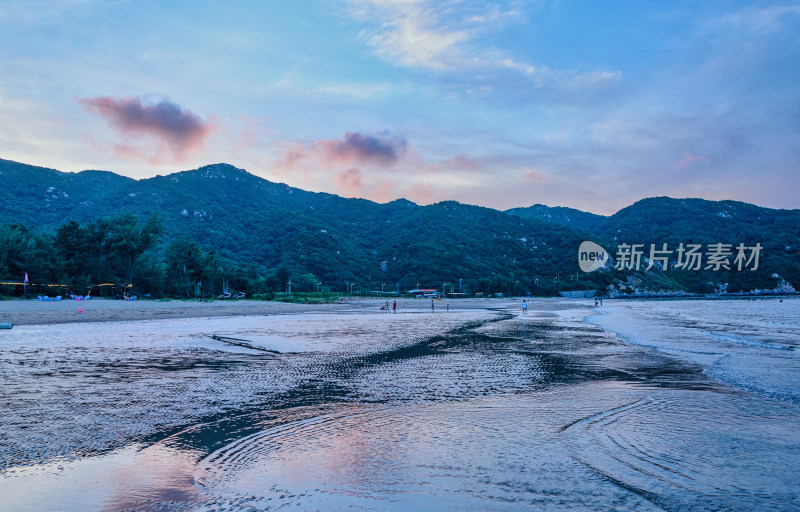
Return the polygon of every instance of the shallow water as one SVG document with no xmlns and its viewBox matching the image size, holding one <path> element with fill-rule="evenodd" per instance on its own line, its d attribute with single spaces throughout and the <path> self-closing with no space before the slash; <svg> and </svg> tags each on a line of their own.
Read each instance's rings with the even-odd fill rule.
<svg viewBox="0 0 800 512">
<path fill-rule="evenodd" d="M 800 407 L 790 401 L 782 401 L 720 381 L 704 362 L 675 351 L 704 352 L 696 347 L 655 347 L 627 331 L 625 340 L 581 320 L 594 310 L 573 308 L 556 314 L 483 311 L 389 315 L 361 313 L 264 317 L 229 320 L 176 320 L 120 325 L 35 327 L 2 346 L 4 436 L 0 440 L 0 510 L 271 510 L 290 506 L 304 510 L 405 510 L 409 508 L 464 510 L 791 510 L 800 509 Z M 616 325 L 635 326 L 638 316 L 665 303 L 618 305 Z M 224 334 L 290 353 L 277 356 L 211 340 L 209 334 Z M 730 324 L 712 330 L 743 337 L 745 328 Z M 791 334 L 757 341 L 788 346 Z"/>
<path fill-rule="evenodd" d="M 632 344 L 654 348 L 701 365 L 705 373 L 731 386 L 800 406 L 800 300 L 794 297 L 783 300 L 772 298 L 759 298 L 728 300 L 646 301 L 607 301 L 607 306 L 598 309 L 587 321 L 616 333 Z"/>
</svg>

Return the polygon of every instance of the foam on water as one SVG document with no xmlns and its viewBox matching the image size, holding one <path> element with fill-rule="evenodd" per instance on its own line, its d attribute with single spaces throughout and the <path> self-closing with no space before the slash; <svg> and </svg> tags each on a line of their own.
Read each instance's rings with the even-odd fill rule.
<svg viewBox="0 0 800 512">
<path fill-rule="evenodd" d="M 681 300 L 661 301 L 606 301 L 606 305 L 587 318 L 588 322 L 618 334 L 621 338 L 634 345 L 652 348 L 687 359 L 702 366 L 707 374 L 737 388 L 800 405 L 800 351 L 796 350 L 800 343 L 800 298 L 789 298 L 782 301 L 776 298 L 758 299 Z"/>
<path fill-rule="evenodd" d="M 749 339 L 744 337 L 712 331 L 707 331 L 706 334 L 711 337 L 725 342 L 750 346 L 778 350 L 795 350 L 797 345 L 786 345 L 771 343 Z"/>
</svg>

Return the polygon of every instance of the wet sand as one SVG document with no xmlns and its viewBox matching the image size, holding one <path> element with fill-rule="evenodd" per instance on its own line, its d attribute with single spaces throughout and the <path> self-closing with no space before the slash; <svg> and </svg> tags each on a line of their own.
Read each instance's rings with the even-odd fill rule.
<svg viewBox="0 0 800 512">
<path fill-rule="evenodd" d="M 27 300 L 10 300 L 0 301 L 0 322 L 12 322 L 16 325 L 42 325 L 84 322 L 104 322 L 150 320 L 164 318 L 191 318 L 260 315 L 341 309 L 342 305 L 337 304 L 310 305 L 248 300 L 203 302 L 175 300 L 167 302 L 145 300 L 129 301 L 105 299 L 92 299 L 88 301 L 63 300 L 58 302 Z M 80 307 L 82 312 L 78 313 Z"/>
<path fill-rule="evenodd" d="M 219 300 L 207 302 L 176 300 L 167 301 L 145 300 L 129 301 L 105 299 L 92 299 L 88 301 L 63 300 L 57 302 L 29 300 L 10 300 L 0 301 L 0 322 L 11 322 L 15 325 L 43 325 L 88 322 L 111 322 L 149 320 L 169 318 L 191 318 L 224 317 L 300 313 L 355 311 L 379 311 L 387 299 L 341 297 L 337 302 L 322 304 L 301 304 L 248 300 Z M 522 299 L 459 299 L 451 301 L 435 301 L 436 312 L 445 312 L 448 303 L 453 311 L 469 309 L 483 309 L 489 307 L 501 307 L 516 304 L 521 306 Z M 399 312 L 430 311 L 430 299 L 403 299 L 389 299 L 390 305 L 397 300 Z M 565 301 L 562 299 L 539 299 L 530 305 L 542 310 L 551 310 Z M 575 307 L 581 307 L 585 301 L 575 301 Z"/>
<path fill-rule="evenodd" d="M 1 404 L 5 433 L 0 439 L 0 510 L 140 510 L 168 512 L 187 510 L 270 510 L 291 506 L 300 510 L 407 510 L 411 508 L 445 510 L 797 510 L 800 505 L 800 410 L 798 406 L 730 387 L 706 374 L 700 364 L 645 346 L 635 346 L 583 319 L 594 310 L 582 301 L 536 300 L 523 317 L 519 300 L 478 300 L 435 303 L 436 313 L 430 314 L 430 301 L 401 301 L 398 315 L 381 313 L 374 299 L 329 306 L 327 311 L 228 317 L 148 319 L 137 322 L 21 326 L 5 333 L 0 350 Z M 220 342 L 210 336 L 222 334 L 281 349 L 278 356 Z"/>
</svg>

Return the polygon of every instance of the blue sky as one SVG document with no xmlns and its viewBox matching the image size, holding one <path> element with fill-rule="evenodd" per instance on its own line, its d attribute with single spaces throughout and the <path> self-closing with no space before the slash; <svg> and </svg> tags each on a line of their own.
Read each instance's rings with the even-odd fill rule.
<svg viewBox="0 0 800 512">
<path fill-rule="evenodd" d="M 543 203 L 609 214 L 641 198 L 659 195 L 741 200 L 778 208 L 800 208 L 800 2 L 672 2 L 331 0 L 313 2 L 10 1 L 0 2 L 0 157 L 70 171 L 104 169 L 139 178 L 225 161 L 268 179 L 307 189 L 385 202 L 402 196 L 422 204 L 449 199 L 501 209 Z"/>
</svg>

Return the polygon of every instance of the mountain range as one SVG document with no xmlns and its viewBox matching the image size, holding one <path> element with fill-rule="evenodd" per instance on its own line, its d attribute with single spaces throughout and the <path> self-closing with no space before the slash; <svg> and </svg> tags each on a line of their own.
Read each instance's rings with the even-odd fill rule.
<svg viewBox="0 0 800 512">
<path fill-rule="evenodd" d="M 419 286 L 441 288 L 444 282 L 475 290 L 546 293 L 564 289 L 664 290 L 697 292 L 712 291 L 727 283 L 729 291 L 800 287 L 800 210 L 776 210 L 741 202 L 659 197 L 642 200 L 608 217 L 569 208 L 539 205 L 502 211 L 449 201 L 423 206 L 401 199 L 384 204 L 311 192 L 266 180 L 227 164 L 215 164 L 188 171 L 138 180 L 105 171 L 64 172 L 0 159 L 0 224 L 22 224 L 44 233 L 52 233 L 68 219 L 83 223 L 129 211 L 143 220 L 154 211 L 162 218 L 167 240 L 180 238 L 196 241 L 203 250 L 216 252 L 228 265 L 253 265 L 262 273 L 285 267 L 296 275 L 310 275 L 332 289 L 344 289 L 349 282 L 361 283 L 366 289 L 407 289 Z M 674 249 L 680 244 L 762 244 L 760 265 L 757 271 L 658 270 L 627 272 L 609 269 L 588 274 L 579 272 L 577 250 L 582 240 L 593 240 L 614 255 L 621 244 L 665 244 Z"/>
</svg>

